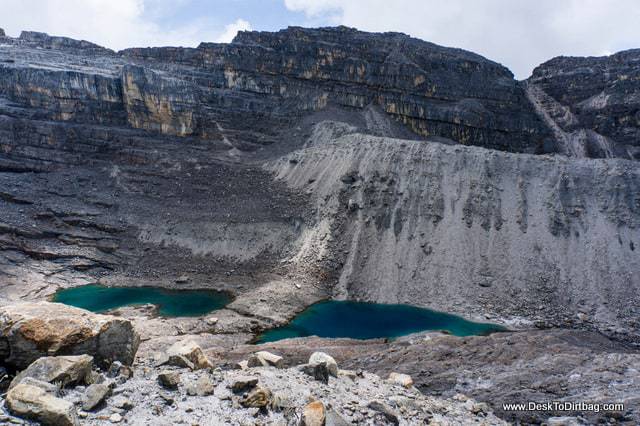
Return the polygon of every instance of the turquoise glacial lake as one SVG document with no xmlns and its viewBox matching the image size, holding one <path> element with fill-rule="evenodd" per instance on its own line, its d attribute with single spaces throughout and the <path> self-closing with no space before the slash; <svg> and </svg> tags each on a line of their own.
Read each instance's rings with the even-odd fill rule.
<svg viewBox="0 0 640 426">
<path fill-rule="evenodd" d="M 231 297 L 228 293 L 210 290 L 172 290 L 155 287 L 109 287 L 98 285 L 87 285 L 61 290 L 55 294 L 53 301 L 81 308 L 94 312 L 103 312 L 120 307 L 145 304 L 153 304 L 159 307 L 159 315 L 167 317 L 196 316 L 201 316 L 223 307 L 231 301 Z"/>
<path fill-rule="evenodd" d="M 265 343 L 288 338 L 314 336 L 333 338 L 342 337 L 360 339 L 385 338 L 392 338 L 423 331 L 445 331 L 457 336 L 482 335 L 507 330 L 503 327 L 495 324 L 472 322 L 455 315 L 407 305 L 366 303 L 347 301 L 324 301 L 311 306 L 299 314 L 288 325 L 267 331 L 257 338 L 257 343 Z"/>
</svg>

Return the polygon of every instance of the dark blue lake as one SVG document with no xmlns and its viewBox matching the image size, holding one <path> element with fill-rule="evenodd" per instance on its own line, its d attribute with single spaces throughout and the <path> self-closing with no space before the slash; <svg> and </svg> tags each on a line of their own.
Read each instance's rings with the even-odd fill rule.
<svg viewBox="0 0 640 426">
<path fill-rule="evenodd" d="M 159 306 L 159 315 L 168 317 L 189 316 L 201 316 L 223 307 L 231 301 L 231 297 L 227 293 L 209 290 L 171 290 L 154 287 L 109 287 L 98 285 L 87 285 L 58 291 L 55 295 L 53 301 L 85 309 L 94 312 L 102 312 L 124 306 L 147 304 L 153 304 Z"/>
<path fill-rule="evenodd" d="M 504 327 L 493 324 L 473 322 L 455 315 L 407 305 L 378 304 L 347 301 L 326 301 L 312 305 L 298 315 L 288 325 L 267 331 L 258 338 L 257 343 L 270 342 L 288 338 L 312 336 L 328 337 L 332 338 L 343 337 L 360 339 L 383 338 L 392 338 L 417 332 L 432 330 L 443 330 L 457 336 L 484 335 L 498 331 L 506 331 Z"/>
</svg>

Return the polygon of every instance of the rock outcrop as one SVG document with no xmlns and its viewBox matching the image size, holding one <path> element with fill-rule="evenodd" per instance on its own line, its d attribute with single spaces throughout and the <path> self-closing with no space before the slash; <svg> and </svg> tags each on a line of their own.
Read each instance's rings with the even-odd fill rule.
<svg viewBox="0 0 640 426">
<path fill-rule="evenodd" d="M 545 119 L 555 131 L 561 150 L 570 155 L 597 158 L 619 157 L 640 160 L 640 49 L 633 49 L 602 57 L 559 57 L 551 59 L 535 68 L 532 75 L 527 81 L 529 95 Z"/>
<path fill-rule="evenodd" d="M 88 354 L 94 357 L 97 363 L 107 365 L 117 360 L 129 365 L 133 362 L 139 343 L 139 337 L 130 321 L 110 316 L 94 314 L 87 311 L 56 303 L 40 302 L 27 302 L 0 307 L 0 355 L 5 365 L 20 369 L 24 368 L 41 357 L 60 355 Z"/>
<path fill-rule="evenodd" d="M 273 134 L 263 126 L 277 127 L 300 115 L 300 111 L 318 111 L 330 105 L 361 109 L 375 104 L 422 136 L 437 136 L 468 145 L 477 145 L 517 152 L 539 152 L 550 135 L 527 100 L 524 91 L 506 68 L 470 52 L 438 46 L 397 33 L 373 34 L 341 27 L 314 29 L 292 28 L 275 33 L 242 32 L 229 44 L 202 43 L 198 48 L 166 48 L 128 49 L 117 54 L 87 42 L 24 31 L 8 50 L 25 52 L 17 61 L 0 66 L 0 95 L 22 105 L 37 109 L 39 115 L 53 119 L 129 126 L 170 135 L 220 139 L 222 128 L 229 129 L 231 142 L 242 148 L 256 147 L 273 141 Z M 68 70 L 55 70 L 35 64 L 48 58 L 39 48 L 56 50 L 49 59 L 59 67 L 66 63 Z M 82 57 L 85 65 L 78 65 L 75 57 Z"/>
</svg>

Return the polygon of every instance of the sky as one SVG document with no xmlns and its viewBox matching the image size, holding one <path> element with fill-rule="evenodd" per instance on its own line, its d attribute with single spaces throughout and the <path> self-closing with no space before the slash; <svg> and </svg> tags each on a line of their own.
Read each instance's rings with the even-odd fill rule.
<svg viewBox="0 0 640 426">
<path fill-rule="evenodd" d="M 0 26 L 11 36 L 18 36 L 21 30 L 30 30 L 88 40 L 117 50 L 129 47 L 160 46 L 197 46 L 201 41 L 230 42 L 239 30 L 273 31 L 291 26 L 322 26 L 345 25 L 367 31 L 396 31 L 439 44 L 471 50 L 510 68 L 518 79 L 527 78 L 535 66 L 555 56 L 600 56 L 631 48 L 640 48 L 640 0 L 0 0 Z"/>
</svg>

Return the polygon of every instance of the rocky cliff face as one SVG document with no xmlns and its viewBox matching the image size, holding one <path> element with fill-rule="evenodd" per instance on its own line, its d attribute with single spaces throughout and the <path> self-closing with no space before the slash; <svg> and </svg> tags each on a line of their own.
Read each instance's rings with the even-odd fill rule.
<svg viewBox="0 0 640 426">
<path fill-rule="evenodd" d="M 640 157 L 640 72 L 640 49 L 634 49 L 603 57 L 557 57 L 536 67 L 527 82 L 530 97 L 556 132 L 562 150 L 570 155 L 597 158 L 618 157 L 636 159 Z"/>
<path fill-rule="evenodd" d="M 550 135 L 527 100 L 524 91 L 506 68 L 470 52 L 442 47 L 394 33 L 368 34 L 345 28 L 307 29 L 291 28 L 277 33 L 240 33 L 231 45 L 204 43 L 194 49 L 172 48 L 130 49 L 117 54 L 87 42 L 47 36 L 41 33 L 23 32 L 19 39 L 8 39 L 11 47 L 5 46 L 0 93 L 11 101 L 37 108 L 41 116 L 58 120 L 123 125 L 180 136 L 192 135 L 207 139 L 219 139 L 221 127 L 242 134 L 229 140 L 245 147 L 271 142 L 272 129 L 307 111 L 318 111 L 330 105 L 361 109 L 375 104 L 421 136 L 437 136 L 468 145 L 476 145 L 516 152 L 535 152 L 554 147 L 545 145 Z"/>
</svg>

